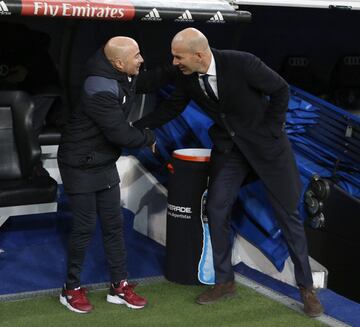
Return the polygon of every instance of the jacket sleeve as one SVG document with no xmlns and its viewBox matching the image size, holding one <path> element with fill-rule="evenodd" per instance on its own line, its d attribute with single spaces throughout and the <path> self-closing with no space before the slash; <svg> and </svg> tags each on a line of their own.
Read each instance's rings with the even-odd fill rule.
<svg viewBox="0 0 360 327">
<path fill-rule="evenodd" d="M 153 111 L 144 117 L 137 121 L 133 123 L 133 127 L 134 126 L 141 129 L 146 128 L 154 129 L 164 124 L 173 119 L 182 113 L 190 100 L 184 91 L 180 88 L 176 88 L 171 95 L 169 99 L 165 100 Z"/>
<path fill-rule="evenodd" d="M 163 65 L 149 70 L 141 71 L 137 77 L 136 86 L 136 93 L 145 93 L 156 92 L 162 87 L 174 82 L 179 73 L 178 68 L 172 65 L 168 64 L 167 65 Z"/>
<path fill-rule="evenodd" d="M 150 145 L 155 142 L 155 137 L 152 131 L 147 129 L 141 130 L 130 125 L 126 120 L 117 96 L 113 92 L 101 91 L 94 94 L 87 98 L 85 114 L 93 121 L 97 124 L 104 136 L 112 143 L 120 147 L 135 148 Z"/>
<path fill-rule="evenodd" d="M 269 120 L 276 124 L 283 124 L 286 119 L 286 111 L 288 110 L 289 92 L 289 87 L 284 79 L 255 56 L 250 54 L 247 54 L 244 66 L 244 74 L 249 85 L 263 93 L 269 97 L 269 103 L 267 112 L 267 116 Z"/>
</svg>

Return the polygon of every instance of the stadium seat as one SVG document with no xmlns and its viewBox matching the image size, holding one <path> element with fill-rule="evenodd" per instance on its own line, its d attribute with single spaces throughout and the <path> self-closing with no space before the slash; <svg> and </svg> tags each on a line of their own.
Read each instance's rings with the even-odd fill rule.
<svg viewBox="0 0 360 327">
<path fill-rule="evenodd" d="M 356 55 L 347 55 L 339 58 L 333 70 L 331 75 L 332 99 L 335 104 L 341 107 L 354 113 L 360 114 L 360 55 L 358 54 Z"/>
<path fill-rule="evenodd" d="M 287 56 L 284 60 L 281 67 L 280 74 L 288 83 L 313 94 L 322 97 L 326 97 L 328 90 L 326 84 L 319 79 L 315 73 L 314 68 L 310 60 L 307 56 L 303 56 Z"/>
<path fill-rule="evenodd" d="M 49 176 L 48 172 L 43 168 L 40 160 L 41 152 L 39 144 L 33 128 L 32 115 L 34 106 L 29 96 L 24 91 L 0 91 L 0 149 L 1 153 L 0 158 L 0 225 L 1 227 L 10 216 L 49 212 L 53 212 L 57 210 L 56 196 L 57 192 L 57 182 Z"/>
</svg>

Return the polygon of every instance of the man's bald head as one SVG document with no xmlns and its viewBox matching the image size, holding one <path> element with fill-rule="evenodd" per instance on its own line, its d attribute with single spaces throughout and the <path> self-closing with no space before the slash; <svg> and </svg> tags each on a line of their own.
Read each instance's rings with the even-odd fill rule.
<svg viewBox="0 0 360 327">
<path fill-rule="evenodd" d="M 130 76 L 138 74 L 140 66 L 143 61 L 143 59 L 140 54 L 139 48 L 137 42 L 133 39 L 128 37 L 118 36 L 110 39 L 106 44 L 104 48 L 104 53 L 106 58 L 107 58 L 114 68 L 121 72 L 125 73 Z"/>
<path fill-rule="evenodd" d="M 203 52 L 210 51 L 208 41 L 205 35 L 198 30 L 194 28 L 187 28 L 183 30 L 176 34 L 172 41 L 172 45 L 181 45 L 185 47 L 191 52 L 196 52 L 201 51 Z"/>
<path fill-rule="evenodd" d="M 172 41 L 171 45 L 171 49 L 173 57 L 173 64 L 177 66 L 181 70 L 183 74 L 187 75 L 191 74 L 195 72 L 200 73 L 206 73 L 210 65 L 212 56 L 208 41 L 204 34 L 198 30 L 194 28 L 186 28 L 175 35 Z"/>
<path fill-rule="evenodd" d="M 130 49 L 134 47 L 138 47 L 137 42 L 133 39 L 128 37 L 118 36 L 110 39 L 106 44 L 104 48 L 104 52 L 106 57 L 109 61 L 113 61 L 117 59 L 123 59 L 127 54 L 127 53 Z"/>
</svg>

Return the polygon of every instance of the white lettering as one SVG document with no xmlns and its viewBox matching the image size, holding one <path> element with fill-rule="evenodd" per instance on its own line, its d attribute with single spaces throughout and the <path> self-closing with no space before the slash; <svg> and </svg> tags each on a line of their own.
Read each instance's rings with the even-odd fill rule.
<svg viewBox="0 0 360 327">
<path fill-rule="evenodd" d="M 191 216 L 190 215 L 180 214 L 175 213 L 171 212 L 169 212 L 168 215 L 174 218 L 186 219 L 191 220 Z"/>
<path fill-rule="evenodd" d="M 48 11 L 48 4 L 45 2 L 43 2 L 44 10 L 43 15 L 46 16 Z"/>
<path fill-rule="evenodd" d="M 72 14 L 67 12 L 71 10 L 71 5 L 66 3 L 63 3 L 62 6 L 63 10 L 62 11 L 62 16 L 72 16 L 70 15 Z"/>
<path fill-rule="evenodd" d="M 114 18 L 118 17 L 117 16 L 118 9 L 116 8 L 112 8 L 111 10 L 110 17 Z"/>
<path fill-rule="evenodd" d="M 103 7 L 99 7 L 91 6 L 88 4 L 85 6 L 74 6 L 68 3 L 62 3 L 62 16 L 84 17 L 111 18 L 123 18 L 125 15 L 124 8 L 108 7 L 110 6 Z M 49 8 L 50 14 L 53 16 L 58 13 L 58 7 L 53 8 Z M 48 10 L 47 7 L 48 6 L 45 2 L 44 4 L 46 7 L 44 11 L 44 15 L 46 15 Z M 37 10 L 41 8 L 40 4 Z"/>
<path fill-rule="evenodd" d="M 103 8 L 99 8 L 97 13 L 96 16 L 100 18 L 104 17 L 104 9 Z"/>
<path fill-rule="evenodd" d="M 109 17 L 109 15 L 111 8 L 107 7 L 105 9 L 105 17 Z"/>
<path fill-rule="evenodd" d="M 120 19 L 124 17 L 126 13 L 124 8 L 120 8 L 116 6 L 93 6 L 90 4 L 86 4 L 73 5 L 70 3 L 52 4 L 45 1 L 34 1 L 33 7 L 34 9 L 33 15 L 53 16 L 51 17 L 60 16 L 77 17 L 88 17 L 105 18 Z"/>
<path fill-rule="evenodd" d="M 191 214 L 192 212 L 191 207 L 183 207 L 170 204 L 168 204 L 168 209 L 175 212 L 186 213 Z"/>
<path fill-rule="evenodd" d="M 42 7 L 42 3 L 40 2 L 34 2 L 34 15 L 38 15 L 39 13 L 39 9 L 43 8 Z"/>
<path fill-rule="evenodd" d="M 72 11 L 71 16 L 84 17 L 86 17 L 86 9 L 85 7 L 73 6 L 72 7 Z"/>
<path fill-rule="evenodd" d="M 124 8 L 119 8 L 119 18 L 121 18 L 125 16 Z"/>
<path fill-rule="evenodd" d="M 49 12 L 51 16 L 55 17 L 57 15 L 59 8 L 56 4 L 55 6 L 49 5 Z"/>
</svg>

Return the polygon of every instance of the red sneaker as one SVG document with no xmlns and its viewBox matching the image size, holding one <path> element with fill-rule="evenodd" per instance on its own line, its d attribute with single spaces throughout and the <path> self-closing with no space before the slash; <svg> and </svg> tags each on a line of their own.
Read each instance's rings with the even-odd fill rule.
<svg viewBox="0 0 360 327">
<path fill-rule="evenodd" d="M 60 303 L 67 307 L 70 310 L 79 313 L 88 313 L 92 311 L 93 307 L 89 301 L 86 295 L 87 291 L 87 289 L 78 287 L 80 288 L 78 288 L 73 290 L 66 290 L 64 287 L 60 296 Z"/>
<path fill-rule="evenodd" d="M 128 307 L 134 309 L 140 309 L 144 307 L 147 303 L 146 299 L 138 295 L 134 292 L 135 284 L 129 284 L 126 280 L 122 280 L 119 285 L 116 289 L 112 283 L 109 293 L 107 296 L 107 302 L 115 304 L 124 304 Z"/>
</svg>

